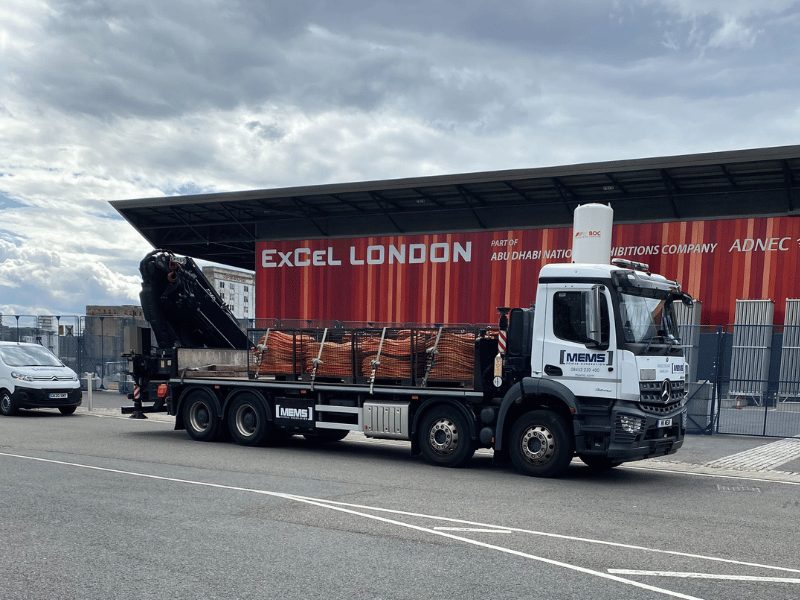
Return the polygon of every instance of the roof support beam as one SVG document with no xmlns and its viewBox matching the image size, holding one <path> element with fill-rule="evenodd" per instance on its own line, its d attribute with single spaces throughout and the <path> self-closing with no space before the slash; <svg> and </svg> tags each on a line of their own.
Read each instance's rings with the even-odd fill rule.
<svg viewBox="0 0 800 600">
<path fill-rule="evenodd" d="M 527 202 L 531 202 L 532 198 L 529 197 L 527 193 L 520 189 L 510 181 L 503 181 L 504 184 L 517 194 L 524 200 Z"/>
<path fill-rule="evenodd" d="M 730 185 L 734 188 L 739 187 L 733 176 L 725 164 L 720 165 L 722 171 Z"/>
<path fill-rule="evenodd" d="M 424 200 L 428 201 L 437 206 L 441 206 L 440 202 L 428 194 L 427 194 L 418 188 L 412 188 L 412 192 L 413 191 L 421 196 Z"/>
<path fill-rule="evenodd" d="M 176 207 L 172 206 L 170 210 L 175 216 L 179 220 L 191 231 L 201 240 L 208 244 L 210 241 L 207 237 L 202 235 L 192 224 L 188 222 Z"/>
<path fill-rule="evenodd" d="M 666 169 L 661 169 L 660 172 L 667 194 L 667 195 L 669 201 L 675 218 L 680 218 L 679 212 L 674 195 L 680 191 L 674 180 L 668 173 Z"/>
<path fill-rule="evenodd" d="M 573 220 L 573 209 L 570 205 L 571 201 L 577 203 L 574 193 L 566 186 L 563 183 L 558 177 L 553 177 L 552 182 L 562 200 L 567 212 L 569 220 Z"/>
<path fill-rule="evenodd" d="M 456 188 L 464 201 L 465 201 L 480 227 L 483 229 L 487 228 L 486 224 L 477 212 L 472 202 L 472 197 L 481 202 L 480 199 L 476 198 L 473 194 L 460 185 L 457 185 Z"/>
<path fill-rule="evenodd" d="M 784 180 L 786 185 L 787 205 L 788 212 L 792 212 L 794 209 L 793 186 L 795 185 L 794 178 L 792 171 L 787 160 L 782 161 L 782 167 L 784 175 Z"/>
<path fill-rule="evenodd" d="M 237 225 L 244 231 L 247 236 L 252 237 L 253 233 L 245 227 L 243 223 L 238 220 L 231 209 L 223 204 L 220 204 L 220 206 L 233 222 Z"/>
<path fill-rule="evenodd" d="M 329 196 L 344 204 L 362 213 L 366 212 L 364 208 L 353 202 L 342 198 L 340 194 L 329 194 Z"/>
<path fill-rule="evenodd" d="M 379 206 L 383 213 L 392 224 L 399 233 L 404 233 L 404 229 L 399 226 L 398 224 L 386 208 L 385 205 L 386 201 L 381 197 L 379 193 L 375 192 L 370 192 L 371 197 Z M 396 204 L 394 208 L 397 208 Z"/>
<path fill-rule="evenodd" d="M 619 181 L 616 177 L 610 173 L 604 173 L 605 177 L 611 182 L 611 184 L 625 196 L 628 196 L 629 194 L 626 188 Z"/>
<path fill-rule="evenodd" d="M 291 200 L 303 214 L 314 227 L 318 230 L 321 235 L 325 237 L 329 237 L 329 235 L 319 224 L 313 217 L 310 212 L 307 208 L 305 204 L 300 201 L 297 197 L 291 197 Z"/>
</svg>

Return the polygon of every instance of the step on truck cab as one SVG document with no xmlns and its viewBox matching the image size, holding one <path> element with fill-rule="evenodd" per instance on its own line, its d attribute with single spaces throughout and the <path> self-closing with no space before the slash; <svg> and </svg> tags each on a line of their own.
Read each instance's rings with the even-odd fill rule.
<svg viewBox="0 0 800 600">
<path fill-rule="evenodd" d="M 134 381 L 133 404 L 122 411 L 143 418 L 147 412 L 164 411 L 176 416 L 176 429 L 185 429 L 191 438 L 202 441 L 218 439 L 225 431 L 234 442 L 245 445 L 270 445 L 299 434 L 314 444 L 332 444 L 356 430 L 371 438 L 411 441 L 411 451 L 434 465 L 457 467 L 467 463 L 477 448 L 491 448 L 498 463 L 510 460 L 521 473 L 537 476 L 562 475 L 575 455 L 592 468 L 605 469 L 630 461 L 676 452 L 682 446 L 686 426 L 685 365 L 673 308 L 674 302 L 692 302 L 677 283 L 651 272 L 645 264 L 610 259 L 611 208 L 603 205 L 586 205 L 576 210 L 572 264 L 546 264 L 540 271 L 534 308 L 501 308 L 498 326 L 459 327 L 442 325 L 386 326 L 276 322 L 262 330 L 241 331 L 229 310 L 191 260 L 157 249 L 142 260 L 142 306 L 157 342 L 153 346 L 150 330 L 139 330 L 126 355 Z"/>
</svg>

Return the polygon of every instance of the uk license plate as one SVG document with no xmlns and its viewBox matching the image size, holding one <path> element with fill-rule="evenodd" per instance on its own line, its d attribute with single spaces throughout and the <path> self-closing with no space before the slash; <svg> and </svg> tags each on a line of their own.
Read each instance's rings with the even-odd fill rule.
<svg viewBox="0 0 800 600">
<path fill-rule="evenodd" d="M 657 427 L 659 428 L 670 427 L 672 424 L 672 418 L 668 418 L 664 419 L 659 419 L 657 422 Z"/>
<path fill-rule="evenodd" d="M 63 393 L 50 393 L 49 396 L 50 399 L 65 399 L 69 396 L 67 395 L 69 394 L 61 392 Z"/>
</svg>

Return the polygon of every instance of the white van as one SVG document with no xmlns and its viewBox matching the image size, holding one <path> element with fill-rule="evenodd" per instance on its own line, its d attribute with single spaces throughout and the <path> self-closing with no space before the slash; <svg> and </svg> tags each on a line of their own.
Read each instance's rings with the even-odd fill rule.
<svg viewBox="0 0 800 600">
<path fill-rule="evenodd" d="M 78 376 L 73 370 L 66 366 L 51 352 L 40 344 L 11 342 L 0 342 L 0 414 L 8 416 L 14 415 L 21 408 L 58 408 L 63 415 L 73 414 L 82 401 L 82 396 Z"/>
</svg>

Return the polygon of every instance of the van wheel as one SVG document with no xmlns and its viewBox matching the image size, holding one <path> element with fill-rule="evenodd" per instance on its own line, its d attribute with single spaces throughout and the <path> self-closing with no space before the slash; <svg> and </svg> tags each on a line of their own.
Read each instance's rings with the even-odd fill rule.
<svg viewBox="0 0 800 600">
<path fill-rule="evenodd" d="M 0 413 L 6 416 L 12 416 L 18 414 L 18 408 L 15 403 L 12 399 L 10 394 L 6 391 L 2 391 L 0 394 Z"/>
<path fill-rule="evenodd" d="M 241 445 L 250 446 L 264 444 L 272 424 L 267 419 L 263 402 L 256 396 L 248 393 L 239 395 L 231 404 L 227 413 L 227 420 L 228 430 L 234 442 Z"/>
<path fill-rule="evenodd" d="M 67 406 L 63 407 L 59 407 L 59 410 L 62 415 L 66 416 L 74 414 L 77 408 L 77 406 Z"/>
<path fill-rule="evenodd" d="M 512 462 L 519 471 L 529 476 L 552 477 L 560 475 L 567 469 L 574 451 L 573 440 L 560 416 L 548 410 L 535 410 L 524 414 L 513 425 L 508 446 Z"/>
<path fill-rule="evenodd" d="M 418 440 L 421 453 L 427 462 L 434 465 L 449 467 L 459 467 L 465 465 L 473 455 L 475 450 L 475 443 L 470 437 L 468 424 L 465 418 L 458 409 L 448 406 L 439 406 L 427 411 L 422 418 L 418 432 Z"/>
<path fill-rule="evenodd" d="M 189 436 L 196 441 L 212 441 L 219 436 L 221 429 L 221 422 L 216 413 L 215 405 L 206 393 L 199 391 L 193 391 L 183 400 L 182 413 L 185 428 Z"/>
</svg>

